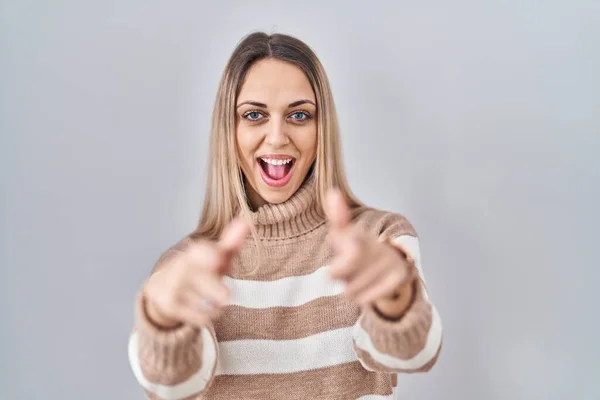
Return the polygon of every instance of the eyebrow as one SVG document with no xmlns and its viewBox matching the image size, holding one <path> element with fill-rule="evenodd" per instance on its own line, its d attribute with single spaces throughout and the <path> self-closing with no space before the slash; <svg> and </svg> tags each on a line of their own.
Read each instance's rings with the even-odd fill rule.
<svg viewBox="0 0 600 400">
<path fill-rule="evenodd" d="M 262 108 L 267 108 L 267 104 L 250 100 L 249 101 L 245 101 L 237 105 L 236 108 L 238 108 L 243 105 L 247 104 Z M 307 99 L 303 99 L 290 103 L 288 106 L 288 108 L 296 107 L 297 106 L 308 103 L 311 104 L 316 107 L 316 104 L 312 101 Z"/>
</svg>

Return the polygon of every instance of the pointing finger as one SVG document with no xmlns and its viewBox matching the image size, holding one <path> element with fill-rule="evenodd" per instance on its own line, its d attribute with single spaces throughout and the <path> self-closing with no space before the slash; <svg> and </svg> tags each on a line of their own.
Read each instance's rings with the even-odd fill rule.
<svg viewBox="0 0 600 400">
<path fill-rule="evenodd" d="M 331 189 L 327 195 L 325 207 L 325 212 L 333 230 L 339 231 L 349 226 L 350 224 L 350 211 L 342 193 L 339 189 Z"/>
<path fill-rule="evenodd" d="M 220 239 L 217 243 L 217 247 L 221 250 L 223 258 L 218 270 L 219 274 L 224 274 L 229 267 L 232 259 L 239 251 L 243 246 L 250 229 L 249 225 L 240 217 L 238 217 L 225 227 Z"/>
<path fill-rule="evenodd" d="M 219 248 L 228 253 L 236 253 L 241 249 L 248 234 L 250 229 L 247 223 L 240 217 L 238 217 L 229 224 L 225 228 L 218 243 Z"/>
</svg>

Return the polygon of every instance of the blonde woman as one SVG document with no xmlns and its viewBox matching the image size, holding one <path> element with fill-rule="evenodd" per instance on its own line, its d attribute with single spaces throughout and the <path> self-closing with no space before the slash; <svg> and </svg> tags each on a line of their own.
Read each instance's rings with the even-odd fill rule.
<svg viewBox="0 0 600 400">
<path fill-rule="evenodd" d="M 351 193 L 344 174 L 335 106 L 326 74 L 319 60 L 307 45 L 290 35 L 253 33 L 239 43 L 226 66 L 218 91 L 213 118 L 205 203 L 198 229 L 164 252 L 140 291 L 136 306 L 137 321 L 129 342 L 129 359 L 134 374 L 148 398 L 165 400 L 194 399 L 391 399 L 396 386 L 396 373 L 427 372 L 437 360 L 442 344 L 442 325 L 436 309 L 428 299 L 420 267 L 419 241 L 411 224 L 403 216 L 366 207 Z"/>
</svg>

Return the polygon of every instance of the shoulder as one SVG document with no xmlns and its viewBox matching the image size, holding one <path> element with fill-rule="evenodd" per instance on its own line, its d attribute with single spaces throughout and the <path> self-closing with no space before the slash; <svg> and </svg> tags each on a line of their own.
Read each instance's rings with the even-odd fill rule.
<svg viewBox="0 0 600 400">
<path fill-rule="evenodd" d="M 388 211 L 366 206 L 361 206 L 352 210 L 352 219 L 355 224 L 363 229 L 376 235 L 391 239 L 401 236 L 417 236 L 417 232 L 413 225 L 404 215 L 394 212 Z"/>
</svg>

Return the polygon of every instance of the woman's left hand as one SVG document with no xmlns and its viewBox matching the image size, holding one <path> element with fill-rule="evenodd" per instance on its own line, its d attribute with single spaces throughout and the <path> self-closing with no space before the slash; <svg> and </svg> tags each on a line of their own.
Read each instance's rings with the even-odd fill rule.
<svg viewBox="0 0 600 400">
<path fill-rule="evenodd" d="M 333 189 L 328 195 L 326 207 L 326 212 L 330 225 L 330 236 L 335 254 L 330 266 L 330 275 L 332 279 L 340 279 L 346 281 L 346 294 L 352 299 L 362 306 L 379 303 L 393 314 L 401 313 L 405 310 L 390 310 L 390 300 L 395 294 L 406 297 L 412 296 L 412 283 L 416 277 L 416 268 L 403 256 L 399 250 L 360 229 L 350 222 L 350 211 L 341 193 Z M 408 307 L 409 303 L 403 299 L 400 303 L 404 308 Z"/>
</svg>

